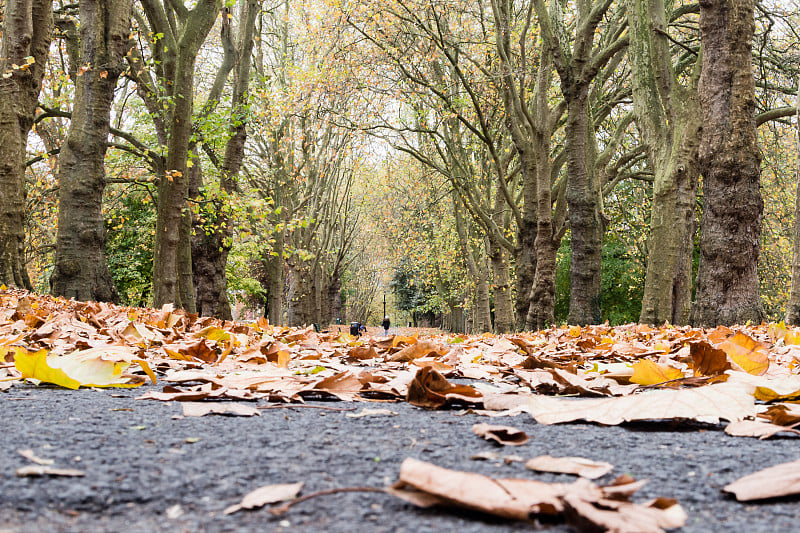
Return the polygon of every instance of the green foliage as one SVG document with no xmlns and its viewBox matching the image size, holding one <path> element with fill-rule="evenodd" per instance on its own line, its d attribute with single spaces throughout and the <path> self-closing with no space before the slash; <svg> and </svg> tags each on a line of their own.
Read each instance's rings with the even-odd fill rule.
<svg viewBox="0 0 800 533">
<path fill-rule="evenodd" d="M 118 202 L 107 209 L 106 218 L 106 228 L 107 232 L 106 251 L 109 268 L 119 291 L 123 303 L 129 305 L 147 305 L 151 289 L 154 240 L 155 211 L 149 194 L 143 188 L 121 194 Z"/>
<path fill-rule="evenodd" d="M 643 296 L 645 272 L 640 262 L 633 257 L 626 247 L 612 236 L 607 236 L 603 246 L 602 263 L 602 304 L 603 319 L 614 325 L 629 323 L 638 321 Z M 571 255 L 569 238 L 565 237 L 557 254 L 556 289 L 555 318 L 559 322 L 566 322 L 569 310 L 569 295 L 570 285 L 569 274 Z"/>
</svg>

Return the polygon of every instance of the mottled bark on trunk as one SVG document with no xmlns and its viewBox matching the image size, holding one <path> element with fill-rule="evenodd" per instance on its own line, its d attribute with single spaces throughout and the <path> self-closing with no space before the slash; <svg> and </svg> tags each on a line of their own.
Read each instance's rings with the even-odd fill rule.
<svg viewBox="0 0 800 533">
<path fill-rule="evenodd" d="M 49 51 L 52 28 L 52 3 L 47 0 L 5 0 L 3 15 L 2 48 L 0 52 L 0 135 L 0 284 L 32 289 L 25 265 L 24 249 L 25 191 L 25 166 L 27 138 L 32 126 Z M 28 64 L 27 57 L 32 57 L 35 62 Z"/>
<path fill-rule="evenodd" d="M 200 0 L 186 16 L 175 42 L 176 50 L 165 50 L 166 61 L 174 62 L 174 68 L 163 67 L 170 78 L 162 80 L 170 95 L 168 125 L 169 133 L 165 173 L 159 177 L 157 213 L 153 273 L 153 298 L 156 308 L 170 302 L 191 312 L 195 309 L 190 242 L 191 222 L 187 201 L 188 191 L 188 178 L 187 165 L 192 126 L 194 79 L 195 66 L 198 52 L 218 15 L 222 0 Z M 172 26 L 164 30 L 174 32 Z"/>
<path fill-rule="evenodd" d="M 786 323 L 795 326 L 800 324 L 800 85 L 799 83 L 796 104 L 797 115 L 796 116 L 796 151 L 798 158 L 795 171 L 796 173 L 796 197 L 792 264 L 791 285 L 789 299 L 787 303 Z"/>
<path fill-rule="evenodd" d="M 754 0 L 701 0 L 701 37 L 703 49 L 702 68 L 699 91 L 703 117 L 703 130 L 699 153 L 700 168 L 703 178 L 704 207 L 700 237 L 700 259 L 695 300 L 692 310 L 692 323 L 698 326 L 713 326 L 724 324 L 760 323 L 765 316 L 758 292 L 758 277 L 757 272 L 763 203 L 759 188 L 760 160 L 756 133 L 754 83 L 751 60 L 751 45 L 754 33 Z"/>
<path fill-rule="evenodd" d="M 513 314 L 514 310 L 511 295 L 511 288 L 510 269 L 506 250 L 499 244 L 490 239 L 490 248 L 489 255 L 492 267 L 493 280 L 492 287 L 495 314 L 494 329 L 494 333 L 507 333 L 513 330 L 514 326 L 514 318 Z"/>
<path fill-rule="evenodd" d="M 491 331 L 491 309 L 487 267 L 484 254 L 480 252 L 480 258 L 476 259 L 470 241 L 470 234 L 467 221 L 463 214 L 463 203 L 455 192 L 453 198 L 453 206 L 456 229 L 459 236 L 459 242 L 461 253 L 464 258 L 468 272 L 474 284 L 473 301 L 473 307 L 470 316 L 470 323 L 468 331 L 482 333 Z"/>
<path fill-rule="evenodd" d="M 665 323 L 685 324 L 689 321 L 692 281 L 692 255 L 695 229 L 694 210 L 699 172 L 697 161 L 702 116 L 697 95 L 697 67 L 684 86 L 679 82 L 672 63 L 671 43 L 664 30 L 667 26 L 667 12 L 663 0 L 629 0 L 627 4 L 630 33 L 629 59 L 631 64 L 634 107 L 636 118 L 654 175 L 653 193 L 646 277 L 640 322 L 655 324 Z"/>
<path fill-rule="evenodd" d="M 521 156 L 521 162 L 523 166 L 523 200 L 522 221 L 518 228 L 517 239 L 517 246 L 515 250 L 516 297 L 515 304 L 516 330 L 523 330 L 526 326 L 526 320 L 532 305 L 531 299 L 537 267 L 536 258 L 537 253 L 536 246 L 537 230 L 536 187 L 535 176 L 536 168 L 526 151 Z M 519 142 L 517 148 L 519 152 Z"/>
<path fill-rule="evenodd" d="M 106 234 L 102 212 L 102 202 L 105 185 L 105 170 L 104 163 L 110 126 L 110 114 L 117 80 L 125 68 L 125 56 L 130 48 L 130 0 L 80 0 L 80 63 L 89 67 L 77 76 L 70 126 L 59 156 L 60 165 L 58 222 L 54 268 L 51 280 L 51 294 L 81 300 L 118 301 L 119 296 L 108 267 L 105 254 Z"/>
<path fill-rule="evenodd" d="M 640 323 L 661 324 L 665 322 L 681 325 L 689 323 L 692 283 L 692 257 L 695 227 L 695 207 L 699 172 L 696 157 L 699 138 L 700 114 L 695 110 L 692 115 L 683 116 L 685 128 L 677 128 L 676 150 L 664 158 L 656 158 L 655 176 L 648 248 L 647 270 Z"/>
<path fill-rule="evenodd" d="M 590 149 L 588 138 L 590 134 L 587 100 L 588 85 L 580 85 L 564 90 L 567 102 L 566 144 L 567 156 L 567 188 L 566 197 L 568 205 L 572 252 L 570 271 L 570 302 L 568 322 L 577 325 L 596 324 L 601 322 L 601 288 L 602 246 L 605 221 L 603 217 L 600 188 L 593 170 L 593 165 L 586 159 Z"/>
</svg>

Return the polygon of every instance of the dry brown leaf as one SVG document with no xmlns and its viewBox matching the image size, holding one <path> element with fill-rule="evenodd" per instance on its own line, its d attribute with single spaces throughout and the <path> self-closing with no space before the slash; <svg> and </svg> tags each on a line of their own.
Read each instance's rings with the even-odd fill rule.
<svg viewBox="0 0 800 533">
<path fill-rule="evenodd" d="M 60 468 L 44 465 L 29 465 L 15 470 L 15 475 L 21 477 L 51 476 L 72 477 L 80 477 L 85 476 L 85 472 L 80 470 Z"/>
<path fill-rule="evenodd" d="M 698 341 L 690 343 L 690 355 L 692 359 L 692 366 L 695 376 L 717 376 L 732 368 L 726 354 L 723 350 L 716 348 L 706 341 Z"/>
<path fill-rule="evenodd" d="M 759 417 L 769 420 L 774 424 L 782 426 L 790 426 L 797 423 L 800 423 L 800 404 L 788 404 L 782 403 L 769 406 L 765 412 L 759 414 Z"/>
<path fill-rule="evenodd" d="M 800 460 L 791 462 L 779 464 L 743 477 L 724 487 L 724 491 L 735 495 L 737 501 L 748 501 L 780 497 L 800 494 Z"/>
<path fill-rule="evenodd" d="M 211 414 L 217 414 L 239 416 L 260 416 L 260 411 L 255 408 L 244 404 L 229 402 L 182 402 L 183 416 L 188 417 L 199 417 Z"/>
<path fill-rule="evenodd" d="M 654 501 L 649 504 L 637 504 L 604 499 L 594 500 L 588 499 L 579 494 L 567 494 L 564 498 L 566 519 L 580 531 L 611 531 L 617 533 L 660 533 L 667 529 L 675 529 L 685 525 L 687 515 L 676 501 L 662 498 Z"/>
<path fill-rule="evenodd" d="M 398 413 L 392 411 L 387 409 L 373 409 L 363 408 L 362 410 L 356 413 L 349 413 L 344 416 L 351 418 L 373 417 L 378 416 L 397 416 Z"/>
<path fill-rule="evenodd" d="M 525 465 L 526 468 L 535 471 L 556 473 L 573 474 L 588 479 L 597 479 L 611 472 L 614 468 L 612 464 L 605 462 L 599 462 L 579 457 L 553 457 L 549 455 L 545 455 L 528 460 Z"/>
<path fill-rule="evenodd" d="M 296 498 L 303 486 L 303 482 L 288 484 L 278 484 L 263 486 L 245 495 L 240 503 L 230 506 L 224 510 L 224 514 L 228 515 L 243 509 L 252 509 L 259 508 L 267 504 L 276 503 L 289 500 Z"/>
<path fill-rule="evenodd" d="M 33 462 L 39 465 L 50 465 L 54 464 L 54 460 L 41 458 L 35 455 L 32 449 L 21 449 L 17 451 L 20 455 Z"/>
<path fill-rule="evenodd" d="M 747 420 L 743 420 L 730 423 L 725 429 L 725 433 L 732 436 L 745 437 L 757 437 L 760 439 L 766 439 L 782 432 L 788 433 L 792 433 L 800 435 L 800 431 L 787 427 L 759 421 Z"/>
<path fill-rule="evenodd" d="M 442 407 L 452 400 L 457 399 L 464 401 L 479 401 L 482 395 L 473 388 L 465 385 L 454 385 L 450 383 L 440 374 L 429 367 L 423 367 L 418 370 L 408 387 L 407 401 L 413 405 L 420 407 L 437 409 Z"/>
<path fill-rule="evenodd" d="M 400 485 L 395 485 L 394 489 L 403 489 L 405 485 L 429 495 L 428 504 L 441 502 L 512 519 L 528 519 L 531 514 L 558 514 L 563 509 L 561 499 L 572 488 L 572 484 L 549 484 L 533 480 L 513 479 L 495 479 L 483 475 L 446 469 L 408 457 L 402 464 L 399 479 Z"/>
<path fill-rule="evenodd" d="M 629 396 L 597 399 L 562 399 L 536 395 L 531 395 L 525 409 L 533 415 L 537 422 L 544 424 L 553 424 L 583 420 L 608 425 L 615 425 L 625 422 L 641 420 L 660 420 L 687 419 L 710 423 L 718 423 L 720 419 L 731 421 L 754 417 L 756 413 L 754 399 L 744 386 L 736 384 L 723 383 L 693 389 L 671 390 L 655 390 Z"/>
<path fill-rule="evenodd" d="M 528 442 L 530 438 L 525 432 L 510 426 L 498 425 L 490 425 L 485 423 L 473 424 L 472 429 L 473 433 L 487 440 L 494 441 L 501 445 L 521 445 Z"/>
<path fill-rule="evenodd" d="M 438 348 L 437 345 L 430 341 L 419 341 L 406 347 L 389 357 L 388 361 L 397 362 L 408 362 L 418 358 L 424 357 L 437 352 Z"/>
</svg>

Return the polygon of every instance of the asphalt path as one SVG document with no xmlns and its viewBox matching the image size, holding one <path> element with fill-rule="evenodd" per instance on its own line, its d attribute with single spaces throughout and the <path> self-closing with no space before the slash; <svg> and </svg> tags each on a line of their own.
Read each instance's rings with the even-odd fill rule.
<svg viewBox="0 0 800 533">
<path fill-rule="evenodd" d="M 450 532 L 573 531 L 561 523 L 511 522 L 464 511 L 421 509 L 379 492 L 340 492 L 297 503 L 282 516 L 274 516 L 265 508 L 226 515 L 222 512 L 252 490 L 267 484 L 305 482 L 302 494 L 345 487 L 384 487 L 395 482 L 403 459 L 412 457 L 445 467 L 496 476 L 568 482 L 572 477 L 526 471 L 522 462 L 503 462 L 503 456 L 577 456 L 614 463 L 616 469 L 599 482 L 609 481 L 621 473 L 649 481 L 634 498 L 637 502 L 660 496 L 677 498 L 689 516 L 685 531 L 765 532 L 798 531 L 800 500 L 794 498 L 743 505 L 720 491 L 723 486 L 748 473 L 800 458 L 800 439 L 790 438 L 763 440 L 728 437 L 719 427 L 670 423 L 650 423 L 611 427 L 583 424 L 541 426 L 526 415 L 492 420 L 526 431 L 532 439 L 520 447 L 499 447 L 472 434 L 471 426 L 488 419 L 456 410 L 428 411 L 403 403 L 308 402 L 315 406 L 356 411 L 285 407 L 261 410 L 261 417 L 210 416 L 182 419 L 180 404 L 134 399 L 149 389 L 70 390 L 19 385 L 0 395 L 0 533 L 52 531 L 198 532 L 302 531 L 317 532 Z M 54 466 L 84 470 L 85 477 L 17 477 L 14 470 L 32 463 L 16 451 L 29 448 L 39 457 L 54 460 Z M 345 416 L 366 407 L 390 409 L 396 416 L 353 418 Z M 495 460 L 477 460 L 472 457 L 482 452 L 498 452 Z"/>
</svg>

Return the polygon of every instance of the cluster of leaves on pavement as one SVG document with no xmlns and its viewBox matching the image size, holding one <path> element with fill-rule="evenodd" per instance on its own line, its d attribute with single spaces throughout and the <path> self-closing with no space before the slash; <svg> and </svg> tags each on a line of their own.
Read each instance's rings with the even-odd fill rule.
<svg viewBox="0 0 800 533">
<path fill-rule="evenodd" d="M 705 330 L 686 327 L 632 325 L 561 326 L 542 331 L 503 335 L 371 336 L 355 338 L 334 328 L 330 331 L 275 326 L 262 319 L 250 324 L 199 317 L 172 308 L 144 309 L 42 296 L 3 287 L 0 291 L 0 391 L 40 381 L 74 389 L 81 387 L 135 387 L 151 380 L 162 388 L 151 388 L 138 399 L 184 402 L 183 416 L 218 414 L 253 416 L 268 405 L 243 401 L 283 404 L 320 400 L 371 402 L 404 401 L 424 409 L 458 408 L 491 418 L 529 413 L 540 425 L 584 421 L 608 425 L 641 420 L 723 424 L 728 435 L 763 438 L 797 434 L 800 423 L 800 330 L 777 323 Z M 686 517 L 674 499 L 635 504 L 628 500 L 640 483 L 625 478 L 603 487 L 584 480 L 571 484 L 548 484 L 531 480 L 497 480 L 470 473 L 449 471 L 408 459 L 391 493 L 422 506 L 441 504 L 461 506 L 506 517 L 521 518 L 537 515 L 563 515 L 572 522 L 616 530 L 640 530 L 646 523 L 653 531 L 681 526 Z M 743 501 L 798 493 L 800 479 L 796 465 L 775 465 L 768 484 L 746 477 L 726 488 Z M 608 466 L 579 458 L 542 457 L 527 465 L 533 470 L 567 472 L 591 478 L 599 467 L 603 476 Z M 512 427 L 475 424 L 475 434 L 502 444 L 523 444 L 528 436 Z M 383 409 L 365 410 L 357 416 L 393 414 Z M 496 499 L 486 497 L 491 486 L 498 492 Z"/>
</svg>

